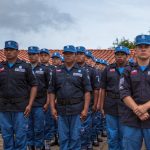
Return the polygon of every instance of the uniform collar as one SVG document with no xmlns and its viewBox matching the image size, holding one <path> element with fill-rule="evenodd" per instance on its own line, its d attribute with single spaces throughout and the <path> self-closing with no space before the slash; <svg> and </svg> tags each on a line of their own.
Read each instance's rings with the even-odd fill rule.
<svg viewBox="0 0 150 150">
<path fill-rule="evenodd" d="M 22 61 L 18 58 L 14 64 L 20 64 Z M 7 61 L 6 61 L 1 62 L 5 65 L 9 62 Z"/>
<path fill-rule="evenodd" d="M 74 68 L 78 69 L 79 67 L 80 66 L 76 63 L 75 63 L 72 68 Z M 64 69 L 65 68 L 66 68 L 65 64 L 64 64 L 60 67 Z"/>
</svg>

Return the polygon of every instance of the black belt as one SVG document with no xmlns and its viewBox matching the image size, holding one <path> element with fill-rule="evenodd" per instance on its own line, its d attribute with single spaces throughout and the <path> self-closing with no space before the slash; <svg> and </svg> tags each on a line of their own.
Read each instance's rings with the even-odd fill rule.
<svg viewBox="0 0 150 150">
<path fill-rule="evenodd" d="M 107 92 L 107 96 L 114 99 L 120 99 L 120 94 L 109 92 Z"/>
<path fill-rule="evenodd" d="M 15 103 L 19 103 L 25 101 L 27 98 L 28 100 L 28 97 L 24 97 L 12 98 L 6 98 L 0 97 L 0 102 L 1 100 L 4 104 L 13 103 L 11 104 Z"/>
<path fill-rule="evenodd" d="M 79 98 L 77 99 L 57 99 L 57 103 L 60 105 L 72 105 L 77 104 L 83 101 L 83 99 Z"/>
</svg>

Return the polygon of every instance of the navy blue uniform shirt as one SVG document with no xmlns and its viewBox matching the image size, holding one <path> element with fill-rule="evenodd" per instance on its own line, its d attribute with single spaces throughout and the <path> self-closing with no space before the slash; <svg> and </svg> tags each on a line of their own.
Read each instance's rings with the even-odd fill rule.
<svg viewBox="0 0 150 150">
<path fill-rule="evenodd" d="M 58 66 L 54 71 L 52 77 L 52 81 L 49 87 L 49 93 L 53 93 L 56 95 L 57 101 L 57 105 L 58 113 L 62 115 L 69 115 L 78 114 L 82 111 L 84 103 L 84 96 L 85 92 L 89 92 L 92 90 L 91 87 L 89 76 L 87 74 L 86 70 L 85 70 L 77 65 L 76 63 L 71 69 L 72 70 L 66 70 L 68 69 L 64 66 L 66 65 Z"/>
<path fill-rule="evenodd" d="M 34 101 L 33 106 L 34 107 L 41 107 L 46 103 L 47 97 L 48 88 L 50 79 L 50 70 L 45 65 L 39 64 L 37 66 L 33 68 L 33 71 L 36 77 L 38 82 L 38 86 L 37 95 Z"/>
<path fill-rule="evenodd" d="M 119 87 L 119 83 L 121 75 L 117 67 L 116 63 L 114 63 L 106 67 L 102 73 L 101 82 L 100 82 L 102 90 L 103 89 L 105 89 L 106 93 L 106 95 L 104 101 L 104 110 L 106 114 L 114 115 L 118 116 L 119 115 L 121 116 L 123 113 L 124 107 L 126 107 L 123 103 L 120 98 Z"/>
<path fill-rule="evenodd" d="M 135 63 L 128 66 L 126 67 L 123 76 L 120 80 L 120 93 L 121 99 L 122 99 L 128 96 L 131 96 L 136 103 L 140 105 L 141 104 L 143 104 L 149 101 L 150 99 L 150 63 L 144 71 L 141 70 L 139 65 L 136 63 Z M 130 126 L 140 128 L 150 128 L 150 119 L 146 120 L 147 121 L 142 121 L 135 115 L 131 109 L 127 107 L 125 111 L 125 113 L 123 121 L 124 124 Z"/>
<path fill-rule="evenodd" d="M 29 86 L 31 87 L 33 86 L 37 86 L 37 82 L 35 77 L 32 71 L 31 65 L 25 62 L 18 59 L 17 60 L 13 66 L 11 67 L 10 68 L 7 61 L 5 61 L 0 63 L 0 111 L 17 111 L 15 112 L 24 111 L 25 109 L 25 108 L 29 102 L 29 97 L 30 93 Z"/>
</svg>

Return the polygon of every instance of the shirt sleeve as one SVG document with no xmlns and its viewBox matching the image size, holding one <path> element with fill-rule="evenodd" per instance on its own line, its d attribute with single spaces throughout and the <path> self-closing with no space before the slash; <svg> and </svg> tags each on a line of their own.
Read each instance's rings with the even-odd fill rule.
<svg viewBox="0 0 150 150">
<path fill-rule="evenodd" d="M 98 72 L 98 70 L 94 69 L 93 70 L 92 77 L 92 81 L 90 81 L 94 83 L 92 83 L 93 85 L 93 89 L 95 90 L 99 90 L 100 88 L 100 78 Z"/>
<path fill-rule="evenodd" d="M 54 69 L 52 70 L 51 71 L 51 75 L 50 76 L 48 89 L 48 93 L 54 93 L 55 95 L 56 90 L 55 89 L 56 85 L 55 87 L 56 83 L 55 84 L 56 80 L 56 70 Z"/>
<path fill-rule="evenodd" d="M 90 78 L 86 70 L 84 68 L 83 73 L 83 77 L 82 75 L 83 83 L 84 92 L 88 92 L 92 91 L 91 82 L 90 83 Z"/>
<path fill-rule="evenodd" d="M 107 83 L 107 66 L 102 73 L 100 83 L 100 88 L 105 89 L 106 89 Z"/>
<path fill-rule="evenodd" d="M 120 93 L 120 98 L 123 99 L 128 96 L 131 96 L 131 86 L 130 71 L 126 69 L 125 70 L 121 78 L 120 79 L 119 87 Z"/>
<path fill-rule="evenodd" d="M 45 69 L 45 78 L 47 90 L 49 87 L 49 85 L 51 81 L 50 81 L 52 77 L 51 78 L 52 74 L 51 70 L 47 67 Z"/>
<path fill-rule="evenodd" d="M 27 73 L 26 76 L 27 74 L 26 78 L 27 76 L 27 81 L 30 86 L 32 87 L 33 86 L 37 86 L 38 84 L 36 77 L 33 71 L 31 66 L 29 65 L 28 65 L 27 69 Z"/>
</svg>

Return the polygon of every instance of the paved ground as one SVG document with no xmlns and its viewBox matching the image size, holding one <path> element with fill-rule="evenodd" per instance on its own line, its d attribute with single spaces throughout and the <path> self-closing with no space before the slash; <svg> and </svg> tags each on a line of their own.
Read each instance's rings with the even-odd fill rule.
<svg viewBox="0 0 150 150">
<path fill-rule="evenodd" d="M 100 142 L 100 146 L 98 148 L 94 147 L 94 150 L 107 150 L 108 149 L 107 144 L 106 138 L 104 138 L 104 140 L 101 144 Z M 3 150 L 2 141 L 1 134 L 0 137 L 0 150 Z M 55 147 L 57 146 L 53 147 L 52 146 L 52 150 L 59 150 L 59 147 Z M 144 144 L 142 150 L 146 150 L 144 146 Z"/>
</svg>

